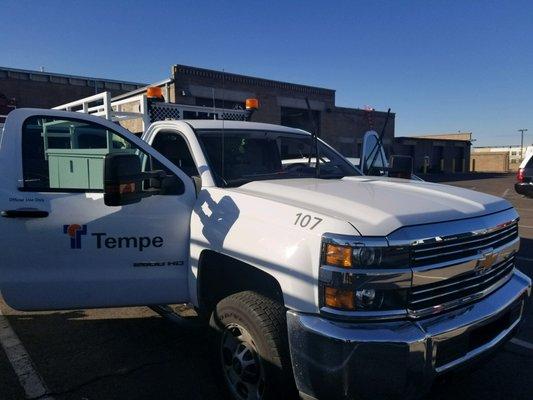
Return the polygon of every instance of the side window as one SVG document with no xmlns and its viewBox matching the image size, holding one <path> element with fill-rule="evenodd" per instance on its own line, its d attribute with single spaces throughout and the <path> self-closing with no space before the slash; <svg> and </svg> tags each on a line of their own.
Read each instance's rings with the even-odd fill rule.
<svg viewBox="0 0 533 400">
<path fill-rule="evenodd" d="M 22 153 L 24 188 L 39 191 L 103 191 L 103 182 L 104 160 L 106 154 L 117 152 L 135 154 L 140 157 L 144 170 L 150 170 L 153 162 L 148 155 L 124 138 L 106 127 L 90 122 L 72 119 L 59 119 L 52 117 L 32 117 L 24 122 L 22 134 Z"/>
<path fill-rule="evenodd" d="M 200 175 L 185 139 L 181 135 L 174 132 L 170 132 L 160 131 L 156 136 L 152 144 L 152 147 L 164 156 L 170 161 L 178 167 L 190 177 Z M 160 165 L 157 161 L 153 164 L 155 169 L 159 169 Z"/>
</svg>

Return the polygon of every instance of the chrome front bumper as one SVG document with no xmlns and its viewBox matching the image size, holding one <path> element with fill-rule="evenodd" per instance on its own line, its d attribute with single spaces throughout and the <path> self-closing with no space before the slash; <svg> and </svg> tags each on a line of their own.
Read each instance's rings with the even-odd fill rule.
<svg viewBox="0 0 533 400">
<path fill-rule="evenodd" d="M 355 323 L 339 322 L 317 316 L 288 311 L 287 316 L 292 363 L 297 387 L 303 398 L 320 399 L 363 399 L 416 397 L 426 393 L 436 376 L 475 359 L 501 344 L 513 334 L 522 318 L 524 304 L 531 291 L 531 279 L 515 269 L 510 280 L 498 290 L 478 302 L 456 310 L 419 320 Z"/>
</svg>

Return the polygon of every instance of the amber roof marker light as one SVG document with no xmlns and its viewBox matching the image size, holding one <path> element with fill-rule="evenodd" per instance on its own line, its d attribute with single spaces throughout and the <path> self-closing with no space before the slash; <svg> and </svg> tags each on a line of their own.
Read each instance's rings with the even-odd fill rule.
<svg viewBox="0 0 533 400">
<path fill-rule="evenodd" d="M 245 100 L 245 108 L 247 112 L 246 117 L 245 116 L 246 121 L 250 121 L 251 117 L 255 111 L 259 110 L 259 100 L 256 98 L 249 98 Z"/>
<path fill-rule="evenodd" d="M 162 90 L 162 88 L 157 86 L 147 87 L 146 94 L 147 98 L 152 99 L 156 99 L 163 100 L 164 98 Z"/>
<path fill-rule="evenodd" d="M 247 98 L 245 102 L 245 106 L 246 110 L 255 110 L 259 109 L 259 100 L 255 98 Z"/>
</svg>

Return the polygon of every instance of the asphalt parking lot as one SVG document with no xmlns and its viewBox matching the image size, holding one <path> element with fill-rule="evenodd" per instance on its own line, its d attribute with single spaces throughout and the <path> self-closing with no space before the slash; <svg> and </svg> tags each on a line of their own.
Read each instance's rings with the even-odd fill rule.
<svg viewBox="0 0 533 400">
<path fill-rule="evenodd" d="M 10 348 L 10 358 L 0 346 L 0 399 L 143 399 L 147 398 L 168 399 L 219 399 L 220 395 L 210 372 L 210 361 L 203 333 L 182 331 L 146 307 L 100 310 L 86 310 L 44 313 L 18 313 L 0 301 L 0 339 L 3 345 Z M 516 340 L 508 343 L 495 356 L 473 372 L 457 374 L 435 385 L 428 399 L 531 399 L 533 376 L 533 309 L 529 307 L 523 327 Z M 447 183 L 505 197 L 517 208 L 521 216 L 520 232 L 523 239 L 518 262 L 519 268 L 531 277 L 533 276 L 533 200 L 517 195 L 513 190 L 514 175 L 488 175 L 481 177 L 465 176 Z"/>
<path fill-rule="evenodd" d="M 526 310 L 525 320 L 516 339 L 508 343 L 491 359 L 486 361 L 479 369 L 466 373 L 458 373 L 435 385 L 428 398 L 437 400 L 452 399 L 531 399 L 533 390 L 533 311 L 530 301 L 529 306 Z M 457 180 L 452 176 L 439 176 L 428 179 L 442 183 L 454 185 L 503 197 L 514 205 L 520 215 L 519 230 L 522 240 L 517 264 L 519 269 L 530 277 L 533 277 L 533 199 L 518 195 L 514 190 L 515 174 L 487 174 L 479 175 L 469 174 L 462 176 Z"/>
</svg>

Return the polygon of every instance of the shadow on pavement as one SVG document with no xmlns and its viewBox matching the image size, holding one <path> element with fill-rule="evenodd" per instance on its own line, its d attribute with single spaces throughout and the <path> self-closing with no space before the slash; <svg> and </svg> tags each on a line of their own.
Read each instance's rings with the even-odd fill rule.
<svg viewBox="0 0 533 400">
<path fill-rule="evenodd" d="M 158 316 L 126 318 L 120 315 L 120 310 L 93 311 L 89 310 L 51 313 L 30 313 L 5 316 L 20 337 L 49 390 L 56 399 L 96 399 L 100 398 L 119 399 L 219 399 L 219 392 L 211 375 L 210 360 L 205 336 L 206 330 L 195 332 L 185 332 L 177 329 L 171 324 Z M 129 309 L 123 309 L 127 316 Z"/>
<path fill-rule="evenodd" d="M 429 400 L 447 400 L 451 399 L 472 400 L 506 400 L 510 399 L 517 400 L 531 400 L 531 388 L 529 383 L 533 378 L 533 364 L 530 356 L 514 352 L 511 344 L 506 344 L 491 356 L 483 359 L 482 364 L 475 369 L 458 371 L 451 373 L 438 379 L 431 391 L 424 399 Z"/>
<path fill-rule="evenodd" d="M 529 382 L 533 382 L 533 356 L 526 349 L 507 343 L 490 356 L 478 362 L 475 368 L 456 371 L 448 374 L 438 379 L 425 399 L 432 400 L 466 399 L 471 400 L 484 400 L 531 399 L 531 387 Z M 521 271 L 533 279 L 533 249 L 533 239 L 522 238 L 520 250 L 518 254 L 517 267 Z M 533 311 L 530 301 L 524 312 L 522 325 L 516 337 L 529 342 L 533 341 Z"/>
</svg>

